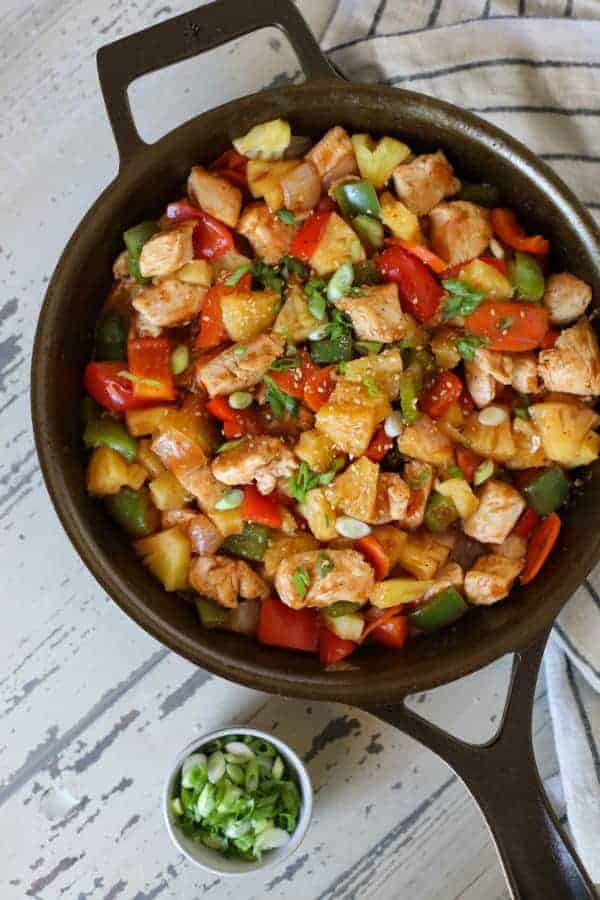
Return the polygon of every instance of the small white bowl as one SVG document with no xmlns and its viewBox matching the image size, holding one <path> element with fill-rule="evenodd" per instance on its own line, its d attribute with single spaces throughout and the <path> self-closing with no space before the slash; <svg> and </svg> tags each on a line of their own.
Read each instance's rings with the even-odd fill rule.
<svg viewBox="0 0 600 900">
<path fill-rule="evenodd" d="M 269 733 L 242 726 L 232 726 L 199 737 L 186 746 L 178 755 L 166 781 L 163 796 L 163 813 L 168 832 L 174 844 L 191 862 L 212 873 L 221 876 L 241 876 L 270 868 L 280 863 L 297 849 L 305 835 L 312 815 L 313 793 L 312 786 L 307 770 L 300 758 L 288 745 Z M 175 795 L 177 782 L 183 762 L 193 752 L 215 740 L 230 735 L 247 735 L 268 741 L 276 748 L 295 778 L 301 794 L 301 807 L 297 827 L 286 844 L 279 848 L 265 852 L 259 862 L 226 857 L 220 853 L 188 838 L 183 834 L 171 809 L 171 801 Z"/>
</svg>

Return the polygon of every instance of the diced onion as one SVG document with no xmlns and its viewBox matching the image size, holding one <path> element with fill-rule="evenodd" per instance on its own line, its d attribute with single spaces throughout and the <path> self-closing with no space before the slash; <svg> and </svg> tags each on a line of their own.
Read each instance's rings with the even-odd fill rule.
<svg viewBox="0 0 600 900">
<path fill-rule="evenodd" d="M 342 536 L 351 539 L 358 539 L 368 536 L 371 532 L 371 527 L 367 524 L 359 520 L 346 516 L 336 518 L 335 527 L 338 533 Z"/>
<path fill-rule="evenodd" d="M 234 488 L 228 492 L 215 503 L 215 509 L 219 511 L 224 511 L 238 508 L 241 505 L 244 498 L 244 492 L 238 488 Z"/>
<path fill-rule="evenodd" d="M 491 427 L 501 425 L 508 417 L 506 412 L 503 408 L 496 406 L 489 406 L 480 411 L 478 415 L 478 420 L 480 424 Z"/>
<path fill-rule="evenodd" d="M 384 430 L 386 435 L 391 438 L 397 437 L 402 433 L 404 426 L 403 418 L 400 412 L 395 411 L 386 418 L 384 422 Z"/>
<path fill-rule="evenodd" d="M 171 367 L 174 374 L 179 375 L 188 367 L 190 358 L 189 350 L 186 345 L 180 345 L 171 353 Z"/>
<path fill-rule="evenodd" d="M 246 391 L 236 391 L 231 394 L 228 399 L 229 406 L 233 409 L 238 410 L 243 410 L 248 408 L 252 404 L 253 400 L 252 394 Z"/>
</svg>

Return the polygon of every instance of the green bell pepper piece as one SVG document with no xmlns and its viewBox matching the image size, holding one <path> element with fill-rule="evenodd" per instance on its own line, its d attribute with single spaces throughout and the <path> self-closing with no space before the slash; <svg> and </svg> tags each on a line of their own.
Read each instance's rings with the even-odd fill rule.
<svg viewBox="0 0 600 900">
<path fill-rule="evenodd" d="M 334 189 L 334 197 L 343 215 L 347 217 L 352 217 L 364 214 L 380 218 L 381 211 L 379 202 L 375 188 L 370 182 L 361 180 L 343 183 Z"/>
<path fill-rule="evenodd" d="M 96 329 L 94 358 L 100 361 L 124 361 L 126 357 L 127 333 L 127 324 L 123 316 L 115 311 L 111 311 L 101 318 Z"/>
<path fill-rule="evenodd" d="M 516 251 L 514 260 L 509 265 L 509 273 L 516 290 L 519 299 L 529 302 L 537 302 L 542 299 L 545 288 L 545 281 L 541 266 L 533 256 Z"/>
<path fill-rule="evenodd" d="M 145 487 L 137 491 L 124 487 L 118 493 L 105 498 L 105 505 L 112 518 L 133 538 L 140 538 L 148 536 L 160 528 L 161 519 L 159 510 L 153 504 L 149 491 Z"/>
<path fill-rule="evenodd" d="M 263 560 L 269 544 L 271 530 L 266 526 L 253 523 L 246 523 L 242 532 L 238 534 L 231 535 L 227 537 L 222 546 L 224 551 L 234 556 L 253 561 L 259 562 Z"/>
<path fill-rule="evenodd" d="M 339 601 L 326 608 L 325 612 L 329 616 L 335 618 L 355 613 L 360 609 L 360 604 L 349 601 Z"/>
<path fill-rule="evenodd" d="M 463 616 L 468 609 L 468 604 L 459 592 L 454 587 L 449 587 L 433 597 L 428 603 L 412 612 L 409 616 L 409 622 L 420 630 L 427 633 L 435 631 L 456 621 Z"/>
<path fill-rule="evenodd" d="M 360 262 L 354 264 L 354 281 L 356 286 L 369 285 L 383 284 L 383 278 L 374 260 L 371 259 Z"/>
<path fill-rule="evenodd" d="M 377 219 L 365 214 L 361 214 L 352 219 L 352 224 L 362 243 L 364 244 L 368 251 L 372 251 L 380 249 L 383 245 L 384 241 L 384 231 L 382 223 Z"/>
<path fill-rule="evenodd" d="M 453 199 L 474 203 L 489 208 L 500 206 L 500 192 L 498 188 L 488 183 L 469 183 L 463 182 L 461 189 Z"/>
<path fill-rule="evenodd" d="M 123 424 L 112 418 L 106 417 L 89 421 L 86 426 L 83 437 L 84 444 L 88 450 L 104 445 L 120 453 L 130 463 L 134 461 L 137 454 L 138 445 L 136 440 L 131 436 Z"/>
<path fill-rule="evenodd" d="M 424 516 L 424 524 L 431 533 L 438 534 L 445 532 L 451 524 L 459 518 L 458 512 L 452 499 L 434 491 L 429 496 Z"/>
<path fill-rule="evenodd" d="M 144 278 L 141 273 L 139 265 L 139 261 L 142 249 L 145 243 L 155 234 L 160 230 L 156 222 L 150 221 L 146 221 L 125 231 L 123 235 L 124 242 L 128 253 L 128 269 L 131 276 L 141 283 L 147 283 L 149 279 Z"/>
<path fill-rule="evenodd" d="M 402 416 L 406 424 L 411 425 L 415 423 L 420 417 L 420 413 L 417 407 L 418 393 L 414 379 L 411 374 L 404 372 L 400 378 L 400 404 Z"/>
<path fill-rule="evenodd" d="M 318 364 L 325 365 L 351 360 L 353 357 L 353 343 L 351 334 L 344 334 L 335 340 L 326 339 L 310 342 L 310 354 L 313 361 Z"/>
<path fill-rule="evenodd" d="M 541 516 L 546 516 L 553 512 L 565 502 L 569 494 L 569 481 L 562 469 L 557 466 L 553 466 L 544 470 L 527 484 L 522 490 L 529 505 Z"/>
<path fill-rule="evenodd" d="M 220 606 L 213 601 L 200 595 L 195 600 L 197 611 L 203 627 L 210 629 L 217 628 L 228 628 L 230 624 L 230 611 Z"/>
<path fill-rule="evenodd" d="M 80 409 L 81 418 L 84 428 L 90 423 L 101 416 L 102 410 L 100 406 L 89 396 L 87 395 L 82 398 Z"/>
</svg>

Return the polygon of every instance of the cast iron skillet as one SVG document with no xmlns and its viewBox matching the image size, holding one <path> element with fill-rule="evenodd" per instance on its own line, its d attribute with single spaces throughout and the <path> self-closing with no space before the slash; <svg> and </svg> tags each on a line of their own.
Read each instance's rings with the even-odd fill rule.
<svg viewBox="0 0 600 900">
<path fill-rule="evenodd" d="M 121 247 L 122 230 L 164 209 L 195 162 L 211 160 L 254 124 L 279 116 L 292 120 L 294 133 L 318 135 L 335 123 L 354 131 L 398 134 L 417 150 L 443 147 L 462 175 L 502 186 L 505 202 L 518 210 L 521 217 L 551 237 L 558 267 L 568 268 L 594 286 L 596 301 L 600 294 L 600 261 L 594 224 L 564 184 L 525 147 L 487 123 L 451 105 L 412 92 L 377 86 L 353 85 L 340 79 L 326 60 L 291 0 L 219 1 L 103 47 L 98 54 L 100 81 L 120 156 L 119 173 L 84 218 L 65 249 L 50 284 L 39 320 L 32 365 L 32 412 L 38 453 L 48 489 L 64 527 L 81 557 L 111 597 L 146 630 L 175 651 L 222 677 L 273 693 L 354 704 L 393 724 L 433 750 L 455 769 L 479 803 L 496 840 L 506 874 L 516 897 L 531 898 L 592 897 L 594 891 L 568 839 L 563 835 L 543 793 L 532 750 L 531 717 L 537 670 L 552 622 L 567 599 L 600 557 L 600 467 L 566 515 L 560 542 L 542 576 L 508 602 L 488 609 L 475 609 L 451 630 L 411 643 L 401 654 L 377 649 L 359 653 L 355 670 L 326 673 L 314 658 L 264 647 L 232 634 L 202 631 L 193 609 L 167 595 L 137 561 L 122 534 L 85 491 L 84 460 L 77 413 L 83 368 L 90 354 L 94 323 L 111 281 L 111 263 Z M 136 133 L 126 92 L 133 79 L 265 26 L 276 26 L 288 35 L 308 80 L 303 85 L 260 92 L 204 113 L 149 146 Z M 468 745 L 429 724 L 403 706 L 405 697 L 466 675 L 509 652 L 515 652 L 511 690 L 500 732 L 487 745 Z"/>
</svg>

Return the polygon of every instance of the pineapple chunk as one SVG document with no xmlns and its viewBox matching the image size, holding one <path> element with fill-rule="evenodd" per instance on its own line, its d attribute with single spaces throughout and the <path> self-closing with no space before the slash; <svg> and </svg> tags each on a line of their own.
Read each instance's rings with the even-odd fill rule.
<svg viewBox="0 0 600 900">
<path fill-rule="evenodd" d="M 550 459 L 568 468 L 588 464 L 597 458 L 600 442 L 597 434 L 592 431 L 600 421 L 598 414 L 592 409 L 584 404 L 572 399 L 552 400 L 532 405 L 529 409 L 530 414 L 540 435 L 544 453 Z"/>
<path fill-rule="evenodd" d="M 398 564 L 401 550 L 407 539 L 406 533 L 392 525 L 382 525 L 373 529 L 373 535 L 381 546 L 388 560 L 388 567 L 390 571 Z"/>
<path fill-rule="evenodd" d="M 316 488 L 307 493 L 305 502 L 300 508 L 301 513 L 306 519 L 312 534 L 320 541 L 327 541 L 332 540 L 337 537 L 337 532 L 335 526 L 335 514 L 326 497 L 325 493 L 322 488 Z"/>
<path fill-rule="evenodd" d="M 403 368 L 402 356 L 400 350 L 396 348 L 388 348 L 377 354 L 370 354 L 365 357 L 346 362 L 344 366 L 344 377 L 347 381 L 363 383 L 365 378 L 370 378 L 379 390 L 383 392 L 388 399 L 395 400 L 399 395 L 401 375 Z"/>
<path fill-rule="evenodd" d="M 467 481 L 461 478 L 450 478 L 436 485 L 437 492 L 452 499 L 461 518 L 465 519 L 475 512 L 479 504 L 479 499 L 473 492 Z"/>
<path fill-rule="evenodd" d="M 473 260 L 461 269 L 459 278 L 467 282 L 472 288 L 483 293 L 487 299 L 499 300 L 512 298 L 514 289 L 507 277 L 500 272 L 492 265 L 481 260 Z"/>
<path fill-rule="evenodd" d="M 329 437 L 316 429 L 311 429 L 301 433 L 298 442 L 295 447 L 294 451 L 297 457 L 307 463 L 310 468 L 317 472 L 324 472 L 329 469 L 337 455 L 335 447 Z"/>
<path fill-rule="evenodd" d="M 394 236 L 410 242 L 422 243 L 422 236 L 418 217 L 412 212 L 400 201 L 395 198 L 391 193 L 386 191 L 380 196 L 381 217 L 382 223 L 389 228 Z"/>
<path fill-rule="evenodd" d="M 231 339 L 236 342 L 250 340 L 256 337 L 271 326 L 275 319 L 279 303 L 279 294 L 274 290 L 256 291 L 237 291 L 224 294 L 221 299 L 221 310 L 223 323 Z"/>
<path fill-rule="evenodd" d="M 331 273 L 344 263 L 349 262 L 354 263 L 364 261 L 366 257 L 364 249 L 359 238 L 353 230 L 337 213 L 332 212 L 316 249 L 311 258 L 311 265 L 318 275 L 322 276 Z"/>
<path fill-rule="evenodd" d="M 238 153 L 251 159 L 272 160 L 277 160 L 282 158 L 291 140 L 291 127 L 287 121 L 279 118 L 254 126 L 243 136 L 232 141 L 234 147 Z"/>
<path fill-rule="evenodd" d="M 244 527 L 244 522 L 241 511 L 241 507 L 223 511 L 212 509 L 207 511 L 207 515 L 223 536 L 225 538 L 231 535 L 241 533 Z"/>
<path fill-rule="evenodd" d="M 549 461 L 545 455 L 539 431 L 532 421 L 515 418 L 512 424 L 512 432 L 515 445 L 515 454 L 506 462 L 507 468 L 517 470 L 548 465 Z"/>
<path fill-rule="evenodd" d="M 458 365 L 461 359 L 460 355 L 456 347 L 456 341 L 461 335 L 460 330 L 447 326 L 437 329 L 432 338 L 431 343 L 431 350 L 435 357 L 437 366 L 442 369 L 453 369 Z"/>
<path fill-rule="evenodd" d="M 275 332 L 282 335 L 287 341 L 296 344 L 306 340 L 311 332 L 319 325 L 319 321 L 313 317 L 309 311 L 308 300 L 300 284 L 290 282 L 284 304 L 276 319 L 274 327 Z"/>
<path fill-rule="evenodd" d="M 432 538 L 427 533 L 422 533 L 409 534 L 404 544 L 400 549 L 398 562 L 401 567 L 419 580 L 432 580 L 440 567 L 446 563 L 450 549 Z"/>
<path fill-rule="evenodd" d="M 375 386 L 377 392 L 373 391 L 373 386 L 367 382 L 368 388 L 363 381 L 360 385 L 344 377 L 337 380 L 335 388 L 329 398 L 329 402 L 336 404 L 352 403 L 358 407 L 372 410 L 377 423 L 382 421 L 391 413 L 392 409 L 387 397 Z"/>
<path fill-rule="evenodd" d="M 166 470 L 161 460 L 151 449 L 151 441 L 148 439 L 144 439 L 139 442 L 136 458 L 136 462 L 146 469 L 150 476 L 155 478 Z"/>
<path fill-rule="evenodd" d="M 396 165 L 404 162 L 411 152 L 409 147 L 403 143 L 393 138 L 387 136 L 380 139 L 376 144 L 369 134 L 354 134 L 351 139 L 361 177 L 369 181 L 378 189 L 383 188 L 389 180 Z"/>
<path fill-rule="evenodd" d="M 320 408 L 316 415 L 315 422 L 317 429 L 324 433 L 334 444 L 344 452 L 356 457 L 361 456 L 367 449 L 375 431 L 377 420 L 374 409 L 351 403 L 335 403 L 330 400 Z"/>
<path fill-rule="evenodd" d="M 172 473 L 168 471 L 164 471 L 155 478 L 149 484 L 149 489 L 154 503 L 159 510 L 164 511 L 169 511 L 180 509 L 191 500 L 191 497 Z"/>
<path fill-rule="evenodd" d="M 373 518 L 377 496 L 377 488 L 379 476 L 379 465 L 362 456 L 348 467 L 344 472 L 337 476 L 326 491 L 326 496 L 333 507 L 356 519 L 368 522 Z"/>
<path fill-rule="evenodd" d="M 194 260 L 187 263 L 178 270 L 174 276 L 178 280 L 186 284 L 199 285 L 208 288 L 212 284 L 213 276 L 213 270 L 211 264 L 206 260 Z"/>
<path fill-rule="evenodd" d="M 434 584 L 434 580 L 419 580 L 404 578 L 396 578 L 376 583 L 369 599 L 372 605 L 380 609 L 384 609 L 401 604 L 413 603 L 424 595 Z"/>
<path fill-rule="evenodd" d="M 105 445 L 94 450 L 90 458 L 87 471 L 87 489 L 90 494 L 101 496 L 109 495 L 118 493 L 122 487 L 126 486 L 138 491 L 148 476 L 147 470 L 142 466 L 136 463 L 128 464 L 121 454 Z"/>
<path fill-rule="evenodd" d="M 189 569 L 191 562 L 191 545 L 189 539 L 177 526 L 135 542 L 134 546 L 138 554 L 142 556 L 143 562 L 162 583 L 166 591 L 184 590 L 187 586 Z"/>
<path fill-rule="evenodd" d="M 338 616 L 329 616 L 325 611 L 322 615 L 323 622 L 330 631 L 343 640 L 348 640 L 356 642 L 360 641 L 361 636 L 364 629 L 364 617 L 358 613 L 350 613 L 346 615 Z"/>
<path fill-rule="evenodd" d="M 126 427 L 130 434 L 135 437 L 143 436 L 152 434 L 158 431 L 166 415 L 171 412 L 172 407 L 168 406 L 157 406 L 147 409 L 139 409 L 126 411 L 125 416 Z"/>
<path fill-rule="evenodd" d="M 247 176 L 249 189 L 254 198 L 264 198 L 270 211 L 274 212 L 284 206 L 284 197 L 281 179 L 299 166 L 299 160 L 284 160 L 276 162 L 266 162 L 257 159 L 249 161 L 247 165 Z"/>
<path fill-rule="evenodd" d="M 481 423 L 479 419 L 480 413 L 474 412 L 467 420 L 463 434 L 468 447 L 481 456 L 495 461 L 502 462 L 509 460 L 514 456 L 516 449 L 511 429 L 511 423 L 508 414 L 498 425 L 486 425 Z"/>
<path fill-rule="evenodd" d="M 310 534 L 306 533 L 301 533 L 292 536 L 278 535 L 272 538 L 264 558 L 265 575 L 270 578 L 273 578 L 279 565 L 284 559 L 293 554 L 318 549 L 319 545 L 317 540 Z"/>
<path fill-rule="evenodd" d="M 404 429 L 397 442 L 399 451 L 407 456 L 438 467 L 445 467 L 452 464 L 454 460 L 453 445 L 446 435 L 442 432 L 435 422 L 424 414 L 415 424 Z"/>
</svg>

